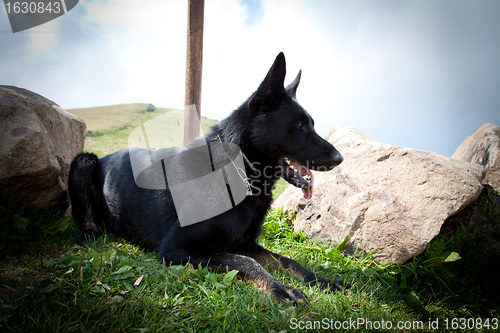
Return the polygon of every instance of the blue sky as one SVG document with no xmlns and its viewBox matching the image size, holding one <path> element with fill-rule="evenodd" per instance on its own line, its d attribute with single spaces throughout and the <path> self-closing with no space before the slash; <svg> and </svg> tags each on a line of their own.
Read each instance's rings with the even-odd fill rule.
<svg viewBox="0 0 500 333">
<path fill-rule="evenodd" d="M 324 134 L 335 126 L 354 126 L 376 139 L 392 144 L 433 151 L 450 156 L 463 140 L 486 122 L 500 123 L 500 1 L 432 0 L 325 1 L 263 0 L 206 0 L 205 5 L 205 23 L 202 104 L 202 115 L 220 120 L 241 104 L 258 86 L 278 52 L 283 51 L 287 59 L 289 83 L 301 68 L 304 74 L 296 97 L 315 119 L 317 132 Z M 0 10 L 0 84 L 23 87 L 43 95 L 66 108 L 73 108 L 139 102 L 165 107 L 183 108 L 184 101 L 187 1 L 142 0 L 82 1 L 66 15 L 33 29 L 12 34 L 5 10 Z"/>
</svg>

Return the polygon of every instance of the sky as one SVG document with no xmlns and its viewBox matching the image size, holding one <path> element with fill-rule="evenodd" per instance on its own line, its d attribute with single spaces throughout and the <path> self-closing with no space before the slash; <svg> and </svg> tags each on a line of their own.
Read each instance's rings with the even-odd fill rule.
<svg viewBox="0 0 500 333">
<path fill-rule="evenodd" d="M 391 144 L 431 151 L 450 156 L 464 139 L 486 122 L 500 123 L 500 0 L 303 0 L 205 0 L 205 8 L 201 114 L 220 121 L 239 106 L 255 91 L 280 51 L 285 52 L 288 84 L 302 68 L 302 77 L 296 98 L 315 120 L 317 133 L 323 135 L 336 126 L 354 126 L 375 139 Z M 187 0 L 81 0 L 74 8 L 59 18 L 29 30 L 13 34 L 4 8 L 0 8 L 0 85 L 12 85 L 28 89 L 47 97 L 66 109 L 129 103 L 151 103 L 158 107 L 184 109 L 187 18 Z"/>
</svg>

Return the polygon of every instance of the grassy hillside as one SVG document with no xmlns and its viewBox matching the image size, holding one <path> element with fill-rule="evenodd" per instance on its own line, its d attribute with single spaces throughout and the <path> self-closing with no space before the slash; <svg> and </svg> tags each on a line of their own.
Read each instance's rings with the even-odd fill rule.
<svg viewBox="0 0 500 333">
<path fill-rule="evenodd" d="M 68 112 L 72 113 L 83 119 L 87 125 L 86 137 L 84 150 L 95 153 L 101 157 L 121 149 L 128 147 L 128 138 L 131 132 L 136 128 L 147 121 L 159 116 L 163 116 L 164 132 L 170 146 L 182 146 L 183 112 L 177 110 L 162 108 L 154 108 L 154 111 L 148 111 L 149 104 L 138 103 L 136 104 L 127 104 L 75 109 L 69 109 Z M 217 121 L 202 117 L 202 129 L 204 133 L 208 133 L 211 127 L 218 123 Z"/>
</svg>

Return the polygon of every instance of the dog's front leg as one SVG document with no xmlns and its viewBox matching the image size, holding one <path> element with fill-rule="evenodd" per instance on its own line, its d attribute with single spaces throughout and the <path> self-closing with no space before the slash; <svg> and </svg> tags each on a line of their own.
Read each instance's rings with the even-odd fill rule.
<svg viewBox="0 0 500 333">
<path fill-rule="evenodd" d="M 342 290 L 350 287 L 350 286 L 340 281 L 332 281 L 319 277 L 313 272 L 307 269 L 295 261 L 289 258 L 272 252 L 257 244 L 243 254 L 253 258 L 264 267 L 269 266 L 274 269 L 283 271 L 284 270 L 289 271 L 297 279 L 304 282 L 319 286 L 324 289 L 330 289 L 334 291 Z"/>
<path fill-rule="evenodd" d="M 226 272 L 233 269 L 239 271 L 239 275 L 246 279 L 254 281 L 267 293 L 274 297 L 278 301 L 286 303 L 290 302 L 297 303 L 309 300 L 302 290 L 294 288 L 284 285 L 281 283 L 264 269 L 264 267 L 255 260 L 247 256 L 229 253 L 219 253 L 210 257 L 209 265 L 210 267 L 220 272 Z"/>
</svg>

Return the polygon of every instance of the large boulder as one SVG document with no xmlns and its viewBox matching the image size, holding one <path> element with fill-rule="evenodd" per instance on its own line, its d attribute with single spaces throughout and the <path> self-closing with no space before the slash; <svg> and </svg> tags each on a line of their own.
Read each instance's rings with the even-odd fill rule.
<svg viewBox="0 0 500 333">
<path fill-rule="evenodd" d="M 348 235 L 348 248 L 352 250 L 359 244 L 367 251 L 377 250 L 375 259 L 380 263 L 393 262 L 402 263 L 424 251 L 425 247 L 439 232 L 442 225 L 445 220 L 476 200 L 483 187 L 481 183 L 484 168 L 478 165 L 455 160 L 435 153 L 394 146 L 377 141 L 358 130 L 353 128 L 334 128 L 326 137 L 341 153 L 345 159 L 341 165 L 329 172 L 314 172 L 314 194 L 311 200 L 303 199 L 300 190 L 290 186 L 277 200 L 273 206 L 299 211 L 293 225 L 317 239 L 338 244 Z"/>
<path fill-rule="evenodd" d="M 0 205 L 4 206 L 15 205 L 24 205 L 29 207 L 46 208 L 54 208 L 64 212 L 69 206 L 67 188 L 67 181 L 70 164 L 75 155 L 83 150 L 85 127 L 83 120 L 65 111 L 55 103 L 37 94 L 22 88 L 10 86 L 0 86 Z"/>
<path fill-rule="evenodd" d="M 498 191 L 500 191 L 500 127 L 491 123 L 487 123 L 482 126 L 474 133 L 463 141 L 452 156 L 452 158 L 463 161 L 479 164 L 485 168 L 485 175 L 483 180 L 483 184 L 489 184 Z"/>
</svg>

